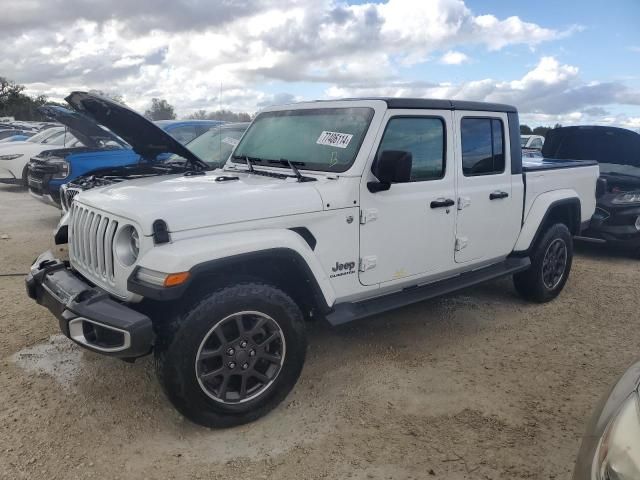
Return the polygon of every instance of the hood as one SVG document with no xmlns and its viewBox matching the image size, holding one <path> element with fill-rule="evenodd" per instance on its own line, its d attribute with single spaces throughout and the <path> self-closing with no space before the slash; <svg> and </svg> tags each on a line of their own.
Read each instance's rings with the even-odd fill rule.
<svg viewBox="0 0 640 480">
<path fill-rule="evenodd" d="M 38 108 L 39 112 L 48 117 L 54 119 L 68 128 L 71 133 L 87 147 L 95 148 L 99 148 L 108 142 L 114 142 L 124 147 L 121 140 L 117 136 L 103 128 L 91 119 L 79 113 L 70 110 L 66 108 L 54 105 L 46 105 Z"/>
<path fill-rule="evenodd" d="M 83 192 L 77 199 L 81 203 L 134 221 L 142 227 L 144 235 L 151 235 L 153 222 L 158 219 L 165 220 L 171 232 L 229 224 L 269 218 L 322 211 L 323 207 L 322 198 L 312 182 L 298 182 L 292 178 L 284 180 L 237 172 L 224 172 L 218 170 L 195 176 L 175 175 L 143 178 Z M 237 177 L 237 180 L 218 181 L 218 177 Z"/>
<path fill-rule="evenodd" d="M 192 164 L 202 169 L 209 169 L 208 165 L 162 129 L 138 113 L 119 103 L 98 95 L 84 92 L 73 92 L 65 99 L 75 111 L 106 127 L 130 144 L 135 152 L 145 159 L 155 159 L 159 154 L 173 153 L 182 157 Z"/>
<path fill-rule="evenodd" d="M 565 127 L 553 129 L 547 132 L 542 152 L 543 157 L 561 159 L 594 160 L 600 163 L 606 163 L 624 165 L 640 166 L 640 134 L 626 129 L 601 126 L 577 126 L 575 127 Z"/>
</svg>

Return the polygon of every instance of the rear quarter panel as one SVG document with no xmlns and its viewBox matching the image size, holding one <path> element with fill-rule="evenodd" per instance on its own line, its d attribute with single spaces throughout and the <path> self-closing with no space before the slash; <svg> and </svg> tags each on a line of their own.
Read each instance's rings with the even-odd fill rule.
<svg viewBox="0 0 640 480">
<path fill-rule="evenodd" d="M 567 168 L 551 170 L 541 170 L 525 173 L 526 191 L 524 203 L 523 226 L 514 250 L 523 251 L 528 249 L 547 211 L 552 204 L 558 201 L 574 198 L 580 200 L 581 214 L 580 223 L 588 222 L 595 211 L 596 203 L 595 189 L 597 180 L 599 176 L 599 168 L 596 164 L 583 167 Z"/>
</svg>

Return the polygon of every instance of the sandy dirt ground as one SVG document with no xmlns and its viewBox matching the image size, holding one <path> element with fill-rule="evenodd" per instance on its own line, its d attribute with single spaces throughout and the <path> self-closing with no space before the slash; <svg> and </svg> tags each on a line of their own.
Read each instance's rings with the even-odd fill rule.
<svg viewBox="0 0 640 480">
<path fill-rule="evenodd" d="M 52 246 L 51 233 L 60 215 L 55 208 L 41 204 L 16 187 L 0 186 L 0 317 L 0 479 L 160 478 L 350 479 L 569 479 L 584 426 L 601 393 L 638 355 L 640 340 L 637 315 L 640 284 L 640 260 L 600 248 L 579 246 L 570 280 L 560 298 L 547 305 L 526 304 L 516 295 L 509 280 L 501 280 L 334 330 L 323 324 L 310 325 L 308 359 L 298 386 L 279 408 L 256 423 L 231 430 L 214 431 L 195 426 L 176 413 L 160 391 L 148 358 L 129 364 L 81 350 L 58 333 L 53 315 L 26 297 L 22 276 L 5 275 L 25 272 L 36 255 Z"/>
</svg>

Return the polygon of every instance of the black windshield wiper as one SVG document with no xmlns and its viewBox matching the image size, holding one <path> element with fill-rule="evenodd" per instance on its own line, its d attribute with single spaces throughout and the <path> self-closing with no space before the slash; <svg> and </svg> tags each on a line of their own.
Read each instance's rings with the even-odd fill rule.
<svg viewBox="0 0 640 480">
<path fill-rule="evenodd" d="M 255 173 L 254 166 L 253 164 L 256 162 L 262 162 L 262 159 L 257 157 L 252 157 L 244 155 L 240 156 L 238 155 L 234 155 L 233 154 L 232 159 L 237 160 L 244 160 L 247 166 L 249 172 L 254 173 Z"/>
<path fill-rule="evenodd" d="M 294 162 L 284 158 L 279 160 L 268 160 L 268 163 L 285 165 L 290 167 L 299 182 L 302 182 L 316 180 L 310 177 L 304 177 L 300 172 L 296 166 L 300 166 L 304 167 L 306 164 L 303 162 L 298 161 Z"/>
</svg>

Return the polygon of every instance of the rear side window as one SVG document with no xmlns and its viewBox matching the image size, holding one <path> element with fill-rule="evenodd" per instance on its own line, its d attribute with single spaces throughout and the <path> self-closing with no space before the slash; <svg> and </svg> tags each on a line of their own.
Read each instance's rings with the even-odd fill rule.
<svg viewBox="0 0 640 480">
<path fill-rule="evenodd" d="M 462 153 L 463 172 L 465 176 L 472 176 L 498 174 L 505 172 L 504 135 L 503 125 L 501 119 L 479 118 L 463 118 L 461 122 L 461 131 Z"/>
<path fill-rule="evenodd" d="M 445 142 L 444 123 L 442 119 L 430 117 L 394 117 L 388 123 L 378 151 L 378 155 L 385 150 L 397 150 L 411 152 L 412 159 L 411 182 L 439 179 L 443 177 L 445 172 Z"/>
</svg>

